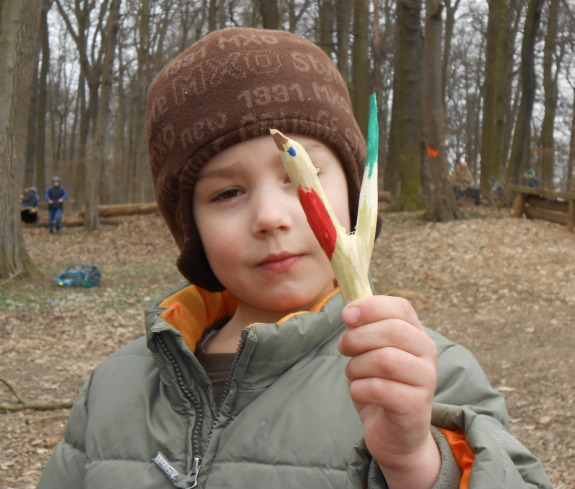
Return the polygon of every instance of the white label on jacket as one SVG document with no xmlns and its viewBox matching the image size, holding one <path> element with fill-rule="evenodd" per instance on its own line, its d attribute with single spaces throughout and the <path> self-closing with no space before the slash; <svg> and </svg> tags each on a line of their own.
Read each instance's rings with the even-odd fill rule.
<svg viewBox="0 0 575 489">
<path fill-rule="evenodd" d="M 171 480 L 175 480 L 179 475 L 178 471 L 172 466 L 159 451 L 153 461 Z"/>
</svg>

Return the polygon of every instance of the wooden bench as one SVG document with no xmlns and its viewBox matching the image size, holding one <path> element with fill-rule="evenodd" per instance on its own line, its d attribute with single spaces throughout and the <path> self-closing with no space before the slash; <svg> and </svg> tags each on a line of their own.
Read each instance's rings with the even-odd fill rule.
<svg viewBox="0 0 575 489">
<path fill-rule="evenodd" d="M 520 217 L 524 214 L 529 218 L 541 219 L 560 224 L 566 225 L 569 231 L 573 231 L 575 227 L 575 193 L 571 192 L 561 192 L 523 186 L 515 185 L 507 185 L 507 191 L 517 194 L 514 201 L 512 215 L 515 217 Z"/>
</svg>

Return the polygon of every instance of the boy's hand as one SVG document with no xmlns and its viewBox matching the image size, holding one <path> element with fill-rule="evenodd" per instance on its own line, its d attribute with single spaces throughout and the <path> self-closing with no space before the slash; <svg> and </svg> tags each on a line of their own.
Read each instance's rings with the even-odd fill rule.
<svg viewBox="0 0 575 489">
<path fill-rule="evenodd" d="M 430 432 L 431 409 L 437 378 L 436 368 L 437 354 L 436 346 L 425 332 L 414 309 L 405 299 L 386 296 L 374 296 L 355 300 L 344 307 L 342 319 L 349 328 L 342 336 L 339 343 L 339 351 L 350 358 L 346 371 L 351 396 L 364 426 L 365 441 L 371 454 L 378 462 L 390 488 L 431 488 L 437 480 L 441 464 L 439 450 Z"/>
</svg>

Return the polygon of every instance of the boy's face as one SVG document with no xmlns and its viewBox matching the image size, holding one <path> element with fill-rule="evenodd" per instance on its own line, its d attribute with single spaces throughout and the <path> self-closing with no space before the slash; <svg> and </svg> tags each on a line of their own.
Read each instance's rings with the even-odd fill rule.
<svg viewBox="0 0 575 489">
<path fill-rule="evenodd" d="M 219 280 L 238 300 L 238 310 L 252 321 L 275 321 L 288 312 L 305 309 L 332 289 L 334 276 L 328 259 L 314 236 L 280 159 L 276 145 L 270 136 L 262 136 L 232 146 L 209 161 L 200 172 L 194 191 L 194 216 L 209 264 Z M 319 140 L 299 135 L 292 135 L 307 151 L 314 165 L 319 169 L 318 176 L 327 197 L 342 225 L 349 231 L 350 225 L 347 184 L 343 168 L 334 152 Z"/>
</svg>

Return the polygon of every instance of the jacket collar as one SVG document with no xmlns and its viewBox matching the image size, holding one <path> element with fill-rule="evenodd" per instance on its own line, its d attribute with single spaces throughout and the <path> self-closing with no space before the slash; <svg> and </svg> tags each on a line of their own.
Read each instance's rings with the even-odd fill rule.
<svg viewBox="0 0 575 489">
<path fill-rule="evenodd" d="M 219 320 L 233 315 L 237 302 L 234 296 L 227 291 L 221 292 L 210 292 L 194 285 L 185 285 L 177 289 L 171 291 L 161 297 L 147 309 L 147 329 L 148 341 L 156 333 L 169 330 L 179 333 L 189 349 L 194 352 L 198 343 L 206 330 Z M 304 334 L 298 332 L 311 318 L 303 318 L 312 313 L 317 320 L 317 314 L 325 316 L 324 306 L 335 297 L 340 297 L 338 288 L 334 290 L 321 299 L 308 311 L 304 311 L 288 314 L 274 325 L 263 325 L 259 324 L 249 325 L 250 330 L 255 328 L 258 337 L 265 337 L 267 341 L 274 342 L 280 329 L 288 329 L 285 325 L 290 324 L 290 328 L 295 328 L 294 334 Z M 335 318 L 329 317 L 327 322 L 331 324 Z M 336 319 L 340 318 L 341 307 L 338 307 L 339 313 Z M 317 331 L 322 336 L 326 332 Z"/>
</svg>

